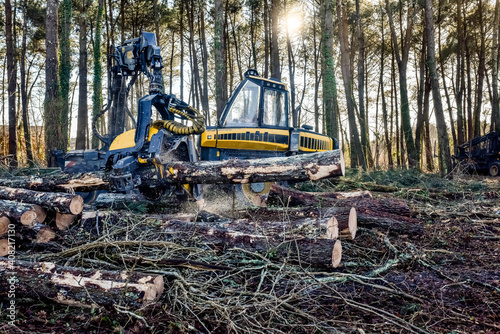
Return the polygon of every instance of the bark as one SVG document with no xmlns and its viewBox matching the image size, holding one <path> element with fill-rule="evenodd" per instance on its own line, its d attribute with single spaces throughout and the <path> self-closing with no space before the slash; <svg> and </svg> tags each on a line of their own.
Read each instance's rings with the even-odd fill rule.
<svg viewBox="0 0 500 334">
<path fill-rule="evenodd" d="M 226 66 L 227 68 L 226 57 L 226 47 L 225 30 L 224 11 L 223 0 L 215 0 L 214 3 L 215 10 L 214 31 L 214 50 L 215 72 L 215 77 L 216 81 L 215 84 L 217 116 L 217 120 L 219 120 L 227 99 L 227 73 Z"/>
<path fill-rule="evenodd" d="M 478 0 L 478 8 L 480 31 L 480 45 L 479 56 L 478 75 L 477 82 L 476 101 L 476 105 L 474 110 L 473 119 L 473 137 L 477 137 L 481 135 L 481 119 L 480 119 L 482 107 L 483 93 L 483 88 L 485 75 L 486 65 L 486 46 L 484 26 L 483 17 L 483 4 L 482 0 Z"/>
<path fill-rule="evenodd" d="M 389 128 L 387 104 L 385 96 L 384 75 L 384 71 L 385 47 L 384 26 L 384 22 L 383 15 L 381 15 L 381 37 L 382 43 L 381 48 L 381 52 L 380 77 L 381 96 L 382 104 L 382 113 L 384 128 L 385 144 L 386 144 L 388 167 L 391 168 L 393 167 L 392 149 L 392 137 L 390 134 L 390 128 Z"/>
<path fill-rule="evenodd" d="M 263 12 L 264 40 L 264 64 L 263 77 L 268 79 L 269 75 L 269 48 L 270 50 L 269 43 L 269 28 L 270 24 L 269 13 L 269 8 L 268 1 L 270 0 L 263 0 Z"/>
<path fill-rule="evenodd" d="M 87 269 L 60 266 L 50 262 L 40 262 L 36 263 L 21 261 L 16 261 L 12 264 L 5 258 L 0 260 L 0 274 L 6 278 L 7 273 L 14 273 L 16 280 L 16 295 L 21 296 L 38 298 L 43 297 L 64 305 L 83 307 L 91 307 L 120 305 L 135 308 L 139 308 L 147 304 L 157 301 L 164 291 L 164 281 L 162 276 L 135 272 L 124 272 Z M 9 289 L 9 279 L 2 279 L 0 285 L 0 294 L 5 294 Z"/>
<path fill-rule="evenodd" d="M 165 233 L 171 235 L 173 239 L 192 240 L 218 249 L 241 248 L 249 251 L 262 253 L 274 259 L 310 266 L 331 267 L 336 267 L 340 264 L 342 251 L 341 242 L 330 237 L 328 227 L 333 226 L 328 224 L 328 220 L 305 219 L 300 221 L 287 223 L 266 221 L 252 222 L 245 220 L 228 221 L 216 223 L 206 223 L 198 222 L 194 223 L 175 220 L 169 220 L 164 223 Z"/>
<path fill-rule="evenodd" d="M 493 42 L 491 51 L 492 53 L 492 92 L 493 97 L 492 102 L 491 129 L 491 130 L 500 131 L 500 110 L 498 88 L 498 63 L 499 41 L 499 37 L 498 30 L 500 19 L 500 1 L 496 0 L 495 4 L 495 8 L 493 30 Z"/>
<path fill-rule="evenodd" d="M 441 11 L 442 5 L 441 0 L 439 1 L 438 18 L 438 50 L 440 57 L 439 56 L 441 71 L 441 76 L 445 95 L 447 103 L 448 114 L 450 119 L 450 124 L 453 141 L 453 147 L 456 148 L 458 144 L 457 141 L 457 136 L 455 127 L 455 123 L 450 99 L 446 82 L 445 77 L 445 69 L 444 60 L 442 55 L 441 40 L 441 28 L 442 16 Z"/>
<path fill-rule="evenodd" d="M 409 5 L 407 14 L 406 31 L 404 34 L 404 40 L 401 44 L 401 53 L 392 17 L 392 12 L 390 7 L 389 0 L 385 0 L 387 13 L 393 42 L 394 49 L 399 71 L 400 98 L 401 102 L 401 123 L 406 145 L 406 149 L 408 156 L 408 163 L 411 168 L 415 168 L 418 162 L 418 158 L 413 137 L 410 118 L 410 114 L 408 94 L 407 75 L 407 67 L 412 36 L 413 36 L 413 24 L 415 13 L 415 1 L 412 1 Z"/>
<path fill-rule="evenodd" d="M 88 91 L 87 87 L 88 81 L 87 59 L 88 55 L 87 48 L 88 48 L 87 37 L 87 17 L 86 13 L 87 9 L 87 1 L 85 0 L 82 5 L 81 11 L 78 19 L 79 27 L 79 84 L 78 115 L 77 120 L 76 143 L 75 147 L 77 150 L 86 148 L 86 132 L 88 125 L 88 106 L 87 97 Z"/>
<path fill-rule="evenodd" d="M 15 188 L 23 188 L 37 191 L 54 192 L 70 192 L 79 191 L 84 192 L 94 190 L 108 190 L 109 186 L 107 182 L 103 180 L 103 175 L 98 173 L 96 174 L 74 175 L 57 176 L 50 178 L 51 177 L 40 178 L 22 177 L 7 179 L 0 179 L 0 186 Z"/>
<path fill-rule="evenodd" d="M 368 106 L 365 110 L 365 92 L 364 88 L 365 82 L 365 46 L 364 35 L 362 27 L 362 21 L 360 11 L 359 0 L 356 0 L 356 17 L 357 25 L 356 29 L 357 31 L 358 53 L 358 95 L 359 117 L 361 141 L 361 146 L 366 164 L 368 168 L 372 168 L 374 164 L 370 143 L 368 124 Z"/>
<path fill-rule="evenodd" d="M 448 129 L 445 121 L 439 88 L 438 76 L 437 72 L 435 54 L 434 28 L 432 4 L 432 0 L 426 0 L 425 12 L 427 33 L 428 35 L 427 39 L 428 45 L 428 64 L 432 90 L 438 136 L 438 137 L 440 169 L 443 176 L 451 173 L 452 169 L 451 155 L 449 145 Z"/>
<path fill-rule="evenodd" d="M 236 159 L 221 161 L 183 162 L 160 161 L 163 169 L 163 182 L 182 184 L 188 183 L 193 184 L 240 184 L 260 182 L 267 182 L 316 180 L 344 175 L 344 164 L 342 152 L 338 150 L 329 151 L 293 156 L 262 159 L 240 160 Z"/>
<path fill-rule="evenodd" d="M 353 92 L 353 76 L 351 68 L 351 52 L 348 39 L 348 28 L 346 8 L 342 1 L 337 1 L 337 15 L 341 57 L 341 67 L 345 93 L 346 97 L 348 116 L 350 139 L 350 151 L 351 167 L 355 168 L 359 166 L 366 168 L 366 162 L 364 158 L 360 140 L 358 128 L 356 123 L 355 104 Z"/>
<path fill-rule="evenodd" d="M 209 118 L 209 102 L 208 79 L 208 53 L 206 36 L 205 27 L 205 3 L 201 1 L 200 6 L 200 44 L 202 52 L 201 54 L 202 58 L 203 72 L 203 87 L 201 97 L 202 109 L 205 113 L 207 121 Z"/>
<path fill-rule="evenodd" d="M 26 147 L 26 153 L 29 167 L 34 167 L 34 160 L 32 147 L 31 140 L 31 136 L 30 125 L 28 115 L 28 92 L 26 80 L 27 80 L 26 71 L 26 55 L 28 27 L 27 10 L 28 5 L 26 0 L 23 0 L 23 33 L 21 51 L 20 76 L 21 74 L 21 89 L 22 111 L 23 128 L 25 145 Z"/>
<path fill-rule="evenodd" d="M 71 51 L 70 38 L 71 30 L 72 8 L 72 0 L 62 0 L 61 11 L 61 23 L 60 21 L 61 28 L 59 36 L 60 46 L 60 62 L 59 73 L 61 97 L 60 124 L 57 125 L 61 128 L 61 146 L 58 148 L 65 151 L 68 149 L 69 138 L 68 140 L 69 116 L 70 111 L 69 102 L 70 85 L 71 75 Z"/>
<path fill-rule="evenodd" d="M 45 67 L 46 79 L 45 110 L 44 114 L 45 136 L 45 156 L 48 168 L 57 166 L 56 158 L 52 156 L 52 151 L 58 149 L 62 149 L 62 130 L 60 124 L 60 117 L 61 103 L 58 72 L 59 74 L 58 55 L 58 14 L 59 0 L 49 0 L 47 3 L 46 28 L 46 63 Z"/>
<path fill-rule="evenodd" d="M 462 0 L 457 0 L 457 60 L 456 83 L 456 94 L 457 116 L 457 142 L 459 146 L 465 142 L 463 114 L 463 95 L 465 87 L 465 73 L 463 56 L 464 54 L 464 37 L 462 17 Z"/>
<path fill-rule="evenodd" d="M 180 1 L 179 4 L 180 9 L 179 20 L 179 29 L 180 37 L 179 35 L 180 47 L 180 99 L 184 101 L 184 1 Z M 215 49 L 215 44 L 214 47 Z"/>
<path fill-rule="evenodd" d="M 270 53 L 271 61 L 270 65 L 271 77 L 278 80 L 281 80 L 281 73 L 279 53 L 279 45 L 278 41 L 279 37 L 278 35 L 279 27 L 279 17 L 281 13 L 280 8 L 280 0 L 271 0 L 271 51 Z"/>
<path fill-rule="evenodd" d="M 326 134 L 331 137 L 338 138 L 338 123 L 337 118 L 338 110 L 336 100 L 337 102 L 337 92 L 335 72 L 335 65 L 333 43 L 334 32 L 333 23 L 333 19 L 334 1 L 328 0 L 324 0 L 322 3 L 322 13 L 321 17 L 322 31 L 321 43 L 322 47 L 321 52 L 321 64 L 323 75 L 322 83 L 323 93 L 323 105 L 325 121 Z M 316 120 L 316 131 L 318 131 L 319 107 L 315 104 Z M 317 60 L 315 63 L 315 72 L 317 76 Z M 317 96 L 317 91 L 318 85 L 316 85 L 315 96 Z"/>
<path fill-rule="evenodd" d="M 93 119 L 100 114 L 102 106 L 102 71 L 101 56 L 102 58 L 101 49 L 101 30 L 102 26 L 103 4 L 103 0 L 99 0 L 98 3 L 96 23 L 95 28 L 95 32 L 93 50 L 94 71 L 93 90 L 93 98 L 92 96 L 93 106 L 92 110 Z M 97 149 L 99 145 L 99 140 L 96 136 L 92 136 L 92 148 Z M 101 120 L 101 126 L 103 121 Z"/>
<path fill-rule="evenodd" d="M 19 222 L 23 225 L 28 226 L 34 224 L 37 220 L 37 215 L 36 211 L 41 210 L 35 206 L 37 205 L 32 204 L 26 204 L 5 200 L 0 200 L 0 211 L 2 215 L 7 217 L 14 221 Z"/>
<path fill-rule="evenodd" d="M 13 27 L 14 21 L 12 13 L 12 5 L 10 0 L 5 0 L 5 28 L 7 69 L 8 91 L 8 102 L 9 138 L 8 136 L 9 148 L 8 152 L 11 157 L 9 164 L 10 169 L 18 166 L 17 157 L 17 140 L 16 127 L 17 123 L 16 114 L 16 88 L 17 82 L 16 59 L 16 55 L 15 44 L 13 38 Z"/>
<path fill-rule="evenodd" d="M 19 188 L 4 187 L 0 186 L 0 199 L 20 202 L 25 203 L 37 204 L 44 207 L 56 210 L 57 212 L 70 213 L 76 215 L 81 213 L 83 209 L 83 201 L 82 196 L 63 193 L 53 193 L 41 192 Z"/>
</svg>

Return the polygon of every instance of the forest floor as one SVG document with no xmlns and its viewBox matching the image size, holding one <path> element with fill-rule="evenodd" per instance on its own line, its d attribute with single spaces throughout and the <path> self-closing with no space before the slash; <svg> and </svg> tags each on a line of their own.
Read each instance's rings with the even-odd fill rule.
<svg viewBox="0 0 500 334">
<path fill-rule="evenodd" d="M 117 308 L 83 308 L 64 306 L 49 300 L 17 300 L 16 327 L 9 327 L 5 303 L 0 309 L 0 332 L 9 333 L 309 333 L 500 333 L 500 180 L 483 176 L 463 176 L 448 180 L 433 175 L 398 170 L 365 173 L 350 171 L 346 177 L 329 181 L 299 184 L 299 189 L 310 191 L 348 191 L 358 189 L 369 189 L 374 197 L 393 197 L 407 201 L 417 226 L 395 229 L 373 225 L 368 228 L 360 220 L 358 234 L 354 240 L 342 240 L 343 254 L 341 267 L 318 269 L 275 260 L 271 253 L 264 255 L 234 248 L 224 249 L 209 249 L 195 237 L 191 240 L 172 240 L 181 247 L 166 248 L 146 247 L 139 244 L 120 247 L 112 245 L 115 240 L 164 240 L 161 223 L 150 213 L 142 213 L 137 210 L 121 211 L 119 219 L 101 221 L 98 226 L 74 225 L 52 250 L 27 248 L 18 251 L 16 257 L 21 260 L 38 261 L 49 260 L 61 265 L 114 270 L 124 270 L 126 265 L 121 259 L 125 255 L 153 258 L 181 258 L 232 268 L 228 270 L 209 271 L 183 267 L 166 267 L 137 264 L 133 270 L 163 274 L 165 281 L 165 291 L 158 302 L 138 310 L 124 311 Z M 100 241 L 100 248 L 89 247 L 77 253 L 59 252 Z M 197 210 L 194 205 L 186 210 Z"/>
</svg>

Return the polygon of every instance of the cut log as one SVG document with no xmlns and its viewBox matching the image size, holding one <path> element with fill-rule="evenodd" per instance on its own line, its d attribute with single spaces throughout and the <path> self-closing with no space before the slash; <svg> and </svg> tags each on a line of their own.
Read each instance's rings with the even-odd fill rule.
<svg viewBox="0 0 500 334">
<path fill-rule="evenodd" d="M 9 217 L 12 221 L 17 221 L 27 226 L 31 225 L 36 222 L 37 216 L 36 211 L 39 210 L 34 204 L 26 204 L 5 200 L 0 200 L 0 213 L 4 216 Z"/>
<path fill-rule="evenodd" d="M 391 198 L 372 198 L 365 195 L 353 197 L 338 198 L 320 197 L 315 197 L 313 193 L 308 193 L 273 185 L 268 198 L 268 204 L 286 207 L 290 211 L 294 207 L 299 206 L 298 210 L 304 210 L 303 206 L 326 208 L 333 207 L 337 209 L 343 208 L 348 209 L 352 207 L 356 209 L 357 217 L 357 222 L 362 222 L 364 227 L 377 226 L 382 226 L 387 229 L 409 233 L 423 233 L 423 229 L 418 220 L 412 217 L 412 213 L 408 205 L 404 200 Z M 339 229 L 344 229 L 341 221 L 340 216 L 335 215 L 340 224 Z"/>
<path fill-rule="evenodd" d="M 158 158 L 162 166 L 165 183 L 184 184 L 241 184 L 263 182 L 319 180 L 344 175 L 345 166 L 342 152 L 338 150 L 329 151 L 285 157 L 246 160 L 238 159 L 219 161 L 185 162 L 174 162 Z"/>
<path fill-rule="evenodd" d="M 78 195 L 73 195 L 64 193 L 42 192 L 24 189 L 20 188 L 0 187 L 0 199 L 9 200 L 25 203 L 37 204 L 45 207 L 49 207 L 59 212 L 75 214 L 79 214 L 83 209 L 84 202 L 82 197 Z"/>
<path fill-rule="evenodd" d="M 3 216 L 1 217 L 0 218 L 0 237 L 7 235 L 9 229 L 9 225 L 11 224 L 10 220 L 7 217 Z"/>
<path fill-rule="evenodd" d="M 272 184 L 267 201 L 267 205 L 296 206 L 321 205 L 323 203 L 328 203 L 335 199 L 358 198 L 372 198 L 371 192 L 367 191 L 343 192 L 310 192 L 300 191 L 292 188 L 284 187 L 276 184 Z"/>
<path fill-rule="evenodd" d="M 38 223 L 35 223 L 31 228 L 35 233 L 36 231 L 36 235 L 33 241 L 37 243 L 46 243 L 52 241 L 56 238 L 56 232 L 46 225 Z"/>
<path fill-rule="evenodd" d="M 70 214 L 56 213 L 55 223 L 58 230 L 65 230 L 69 228 L 73 223 L 76 220 L 77 216 L 72 214 Z"/>
<path fill-rule="evenodd" d="M 4 238 L 0 239 L 0 256 L 3 257 L 7 256 L 9 253 L 9 243 L 7 238 Z"/>
<path fill-rule="evenodd" d="M 282 221 L 285 219 L 294 222 L 303 222 L 305 218 L 309 218 L 310 224 L 315 225 L 314 220 L 316 220 L 318 226 L 327 226 L 326 235 L 329 239 L 338 237 L 340 231 L 345 230 L 351 231 L 352 237 L 355 237 L 357 229 L 357 216 L 356 209 L 345 207 L 331 207 L 327 208 L 309 207 L 297 207 L 295 208 L 272 208 L 274 209 L 263 208 L 241 211 L 238 212 L 239 216 L 256 221 Z"/>
<path fill-rule="evenodd" d="M 326 231 L 326 221 L 322 228 L 318 228 L 315 223 L 308 222 L 294 223 L 290 226 L 285 222 L 250 222 L 246 220 L 231 221 L 215 223 L 187 222 L 174 220 L 164 222 L 165 232 L 174 240 L 180 240 L 184 243 L 190 240 L 195 243 L 201 243 L 216 249 L 241 248 L 249 251 L 262 253 L 273 259 L 292 262 L 307 266 L 324 267 L 333 267 L 338 266 L 341 245 L 339 241 L 327 238 Z"/>
<path fill-rule="evenodd" d="M 135 272 L 129 273 L 125 271 L 120 272 L 114 271 L 94 270 L 60 266 L 50 262 L 33 263 L 22 261 L 14 261 L 13 267 L 6 258 L 1 258 L 0 263 L 0 276 L 7 277 L 6 272 L 13 272 L 12 277 L 16 276 L 16 296 L 34 297 L 38 299 L 41 296 L 62 304 L 80 307 L 90 307 L 120 305 L 135 308 L 157 301 L 163 292 L 164 288 L 164 281 L 161 275 L 139 273 Z M 9 289 L 8 279 L 1 279 L 0 284 L 0 295 L 6 294 Z"/>
<path fill-rule="evenodd" d="M 8 179 L 0 179 L 0 186 L 15 188 L 21 188 L 39 191 L 54 192 L 67 192 L 72 193 L 75 191 L 86 192 L 94 190 L 109 190 L 109 184 L 105 179 L 105 174 L 100 172 L 91 172 L 93 173 L 79 174 L 64 174 L 56 175 L 51 177 L 47 176 L 43 177 L 19 177 Z"/>
</svg>

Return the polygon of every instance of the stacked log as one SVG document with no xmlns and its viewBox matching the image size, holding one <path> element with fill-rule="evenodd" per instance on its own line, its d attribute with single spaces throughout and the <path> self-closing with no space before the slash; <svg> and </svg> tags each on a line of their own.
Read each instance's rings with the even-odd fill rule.
<svg viewBox="0 0 500 334">
<path fill-rule="evenodd" d="M 38 243 L 46 243 L 56 239 L 56 234 L 55 229 L 63 230 L 68 228 L 74 220 L 83 210 L 83 200 L 81 196 L 64 193 L 52 193 L 0 186 L 0 237 L 6 234 L 10 225 L 14 232 L 10 237 L 22 241 L 26 241 Z M 0 247 L 0 256 L 6 256 L 4 248 Z M 51 213 L 49 216 L 47 212 Z"/>
</svg>

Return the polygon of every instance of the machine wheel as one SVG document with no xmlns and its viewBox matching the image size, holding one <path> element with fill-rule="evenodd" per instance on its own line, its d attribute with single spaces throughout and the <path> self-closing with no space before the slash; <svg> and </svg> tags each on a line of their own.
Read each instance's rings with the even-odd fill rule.
<svg viewBox="0 0 500 334">
<path fill-rule="evenodd" d="M 260 183 L 254 183 L 242 184 L 241 187 L 242 192 L 246 199 L 256 206 L 262 206 L 262 196 L 267 196 L 271 188 L 272 182 L 262 182 Z"/>
<path fill-rule="evenodd" d="M 489 175 L 495 177 L 500 175 L 500 163 L 493 163 L 489 168 Z"/>
<path fill-rule="evenodd" d="M 75 192 L 76 195 L 80 195 L 83 199 L 85 204 L 89 204 L 93 203 L 100 193 L 105 192 L 104 190 L 93 190 L 89 192 Z"/>
</svg>

